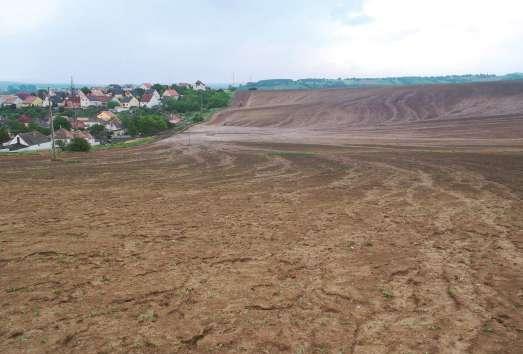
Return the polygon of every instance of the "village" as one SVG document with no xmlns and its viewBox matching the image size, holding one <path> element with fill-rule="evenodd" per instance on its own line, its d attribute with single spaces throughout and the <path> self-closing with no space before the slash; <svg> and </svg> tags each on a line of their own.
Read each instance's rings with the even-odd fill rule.
<svg viewBox="0 0 523 354">
<path fill-rule="evenodd" d="M 121 85 L 113 84 L 103 87 L 83 87 L 76 90 L 72 84 L 70 88 L 59 90 L 38 90 L 34 92 L 18 92 L 0 95 L 0 151 L 15 152 L 46 150 L 51 149 L 51 126 L 53 126 L 55 144 L 64 151 L 74 142 L 81 140 L 83 146 L 91 146 L 127 140 L 137 136 L 149 136 L 179 125 L 202 122 L 204 113 L 227 105 L 231 96 L 230 92 L 223 90 L 213 90 L 199 80 L 193 84 L 183 83 L 168 85 L 145 83 L 141 85 Z M 52 114 L 53 122 L 48 118 Z"/>
</svg>

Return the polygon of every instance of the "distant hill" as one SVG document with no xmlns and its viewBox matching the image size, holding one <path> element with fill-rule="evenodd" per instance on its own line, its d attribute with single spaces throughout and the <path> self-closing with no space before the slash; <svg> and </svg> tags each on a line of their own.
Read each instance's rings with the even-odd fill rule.
<svg viewBox="0 0 523 354">
<path fill-rule="evenodd" d="M 288 90 L 311 89 L 340 88 L 370 87 L 383 86 L 404 86 L 417 85 L 440 84 L 457 84 L 483 82 L 490 82 L 512 80 L 523 80 L 523 73 L 514 73 L 505 75 L 489 75 L 485 74 L 473 75 L 457 75 L 443 76 L 423 77 L 419 76 L 401 77 L 375 78 L 365 78 L 323 79 L 311 78 L 295 80 L 287 79 L 262 80 L 257 82 L 250 82 L 241 86 L 240 90 L 258 89 L 259 90 Z"/>
<path fill-rule="evenodd" d="M 248 128 L 274 129 L 274 134 L 278 134 L 280 129 L 303 130 L 348 136 L 371 136 L 380 137 L 388 135 L 434 138 L 523 138 L 523 80 L 459 84 L 371 87 L 356 89 L 316 90 L 292 90 L 286 91 L 266 90 L 238 91 L 230 108 L 214 115 L 207 125 L 225 129 Z"/>
<path fill-rule="evenodd" d="M 22 91 L 33 92 L 37 91 L 39 89 L 47 89 L 48 87 L 52 89 L 66 89 L 70 87 L 70 84 L 66 83 L 38 83 L 22 82 L 4 81 L 0 81 L 0 93 L 5 92 L 18 92 Z M 75 87 L 81 87 L 86 85 L 80 84 L 76 84 Z"/>
</svg>

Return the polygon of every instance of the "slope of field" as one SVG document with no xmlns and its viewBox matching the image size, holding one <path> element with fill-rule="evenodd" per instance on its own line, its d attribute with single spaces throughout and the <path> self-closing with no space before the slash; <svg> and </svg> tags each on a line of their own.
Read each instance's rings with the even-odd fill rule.
<svg viewBox="0 0 523 354">
<path fill-rule="evenodd" d="M 381 134 L 407 133 L 413 136 L 436 137 L 501 138 L 523 138 L 523 81 L 457 85 L 418 86 L 395 88 L 352 89 L 295 91 L 249 91 L 239 92 L 235 98 L 234 107 L 216 116 L 209 124 L 213 125 L 242 127 L 306 129 L 341 133 L 362 132 L 377 132 Z"/>
<path fill-rule="evenodd" d="M 0 352 L 5 353 L 368 353 L 523 353 L 523 289 L 522 266 L 523 161 L 521 151 L 368 146 L 330 147 L 316 145 L 199 143 L 180 136 L 160 144 L 121 151 L 113 150 L 84 155 L 64 155 L 62 161 L 52 163 L 42 156 L 0 157 L 0 179 L 2 190 L 0 221 Z"/>
</svg>

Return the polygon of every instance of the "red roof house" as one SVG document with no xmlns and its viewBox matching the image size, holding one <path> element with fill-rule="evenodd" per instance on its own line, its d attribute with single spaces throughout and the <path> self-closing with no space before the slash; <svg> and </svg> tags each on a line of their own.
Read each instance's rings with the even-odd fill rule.
<svg viewBox="0 0 523 354">
<path fill-rule="evenodd" d="M 18 117 L 18 121 L 26 126 L 27 126 L 33 121 L 31 117 L 27 115 L 24 114 Z"/>
<path fill-rule="evenodd" d="M 164 91 L 163 96 L 164 97 L 178 98 L 180 96 L 178 92 L 174 89 L 169 89 Z"/>
</svg>

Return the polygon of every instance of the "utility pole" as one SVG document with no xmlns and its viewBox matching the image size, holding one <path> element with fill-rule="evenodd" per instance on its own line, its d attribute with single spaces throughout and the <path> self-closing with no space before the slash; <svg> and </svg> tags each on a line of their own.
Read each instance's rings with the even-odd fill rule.
<svg viewBox="0 0 523 354">
<path fill-rule="evenodd" d="M 200 90 L 200 102 L 201 100 L 200 104 L 201 102 L 200 107 L 200 113 L 204 114 L 203 113 L 203 92 L 204 91 Z"/>
<path fill-rule="evenodd" d="M 48 90 L 49 110 L 49 117 L 51 132 L 52 155 L 52 161 L 56 160 L 55 138 L 54 133 L 54 125 L 52 113 L 52 104 L 50 92 L 50 88 L 48 86 Z"/>
<path fill-rule="evenodd" d="M 77 128 L 77 115 L 76 98 L 74 84 L 73 80 L 73 76 L 71 76 L 71 90 L 72 104 L 74 115 L 74 121 L 73 119 L 74 125 L 74 129 L 72 130 L 76 130 Z"/>
</svg>

